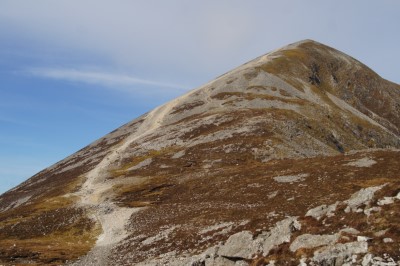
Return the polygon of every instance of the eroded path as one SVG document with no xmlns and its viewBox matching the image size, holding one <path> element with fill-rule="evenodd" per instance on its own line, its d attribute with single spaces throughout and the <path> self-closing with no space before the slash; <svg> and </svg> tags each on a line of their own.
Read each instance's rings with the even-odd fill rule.
<svg viewBox="0 0 400 266">
<path fill-rule="evenodd" d="M 175 101 L 151 111 L 137 131 L 129 137 L 119 146 L 113 149 L 94 169 L 87 173 L 85 182 L 82 187 L 76 194 L 80 199 L 78 205 L 87 208 L 92 216 L 101 226 L 102 232 L 99 236 L 93 249 L 85 256 L 71 265 L 108 265 L 107 257 L 113 247 L 127 236 L 126 227 L 132 214 L 140 210 L 142 208 L 134 208 L 120 207 L 112 201 L 113 194 L 112 189 L 116 182 L 107 179 L 110 164 L 118 160 L 120 155 L 133 143 L 137 140 L 152 133 L 163 124 L 164 118 L 171 110 L 175 105 Z"/>
</svg>

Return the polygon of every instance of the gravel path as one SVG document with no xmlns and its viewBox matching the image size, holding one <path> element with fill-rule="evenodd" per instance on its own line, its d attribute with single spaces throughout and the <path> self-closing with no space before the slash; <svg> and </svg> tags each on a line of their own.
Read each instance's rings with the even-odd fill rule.
<svg viewBox="0 0 400 266">
<path fill-rule="evenodd" d="M 79 196 L 80 201 L 78 202 L 79 206 L 87 208 L 94 218 L 102 227 L 102 232 L 97 239 L 96 244 L 88 254 L 71 264 L 75 266 L 82 265 L 94 265 L 99 266 L 106 265 L 110 265 L 107 259 L 113 247 L 125 238 L 128 234 L 126 227 L 132 214 L 139 211 L 142 208 L 133 208 L 119 207 L 109 199 L 113 197 L 112 187 L 117 182 L 107 179 L 110 164 L 118 160 L 120 155 L 128 148 L 130 144 L 146 135 L 150 134 L 160 127 L 163 123 L 165 118 L 171 111 L 178 102 L 179 98 L 167 104 L 157 108 L 148 114 L 145 120 L 136 132 L 127 138 L 123 144 L 113 149 L 109 153 L 94 169 L 87 173 L 85 182 L 80 190 L 75 195 Z"/>
</svg>

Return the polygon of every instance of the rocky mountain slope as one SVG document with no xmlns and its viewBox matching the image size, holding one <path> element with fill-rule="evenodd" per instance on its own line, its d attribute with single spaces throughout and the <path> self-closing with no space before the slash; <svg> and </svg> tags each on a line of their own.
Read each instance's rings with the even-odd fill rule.
<svg viewBox="0 0 400 266">
<path fill-rule="evenodd" d="M 6 265 L 134 265 L 334 265 L 393 265 L 400 260 L 400 161 L 400 86 L 383 79 L 360 62 L 334 49 L 309 39 L 282 48 L 255 59 L 180 97 L 130 122 L 60 162 L 44 170 L 0 197 L 0 262 Z"/>
</svg>

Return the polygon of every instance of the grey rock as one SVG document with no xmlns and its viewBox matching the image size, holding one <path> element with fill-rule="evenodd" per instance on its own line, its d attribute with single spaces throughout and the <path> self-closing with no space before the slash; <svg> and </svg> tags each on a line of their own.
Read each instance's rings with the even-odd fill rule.
<svg viewBox="0 0 400 266">
<path fill-rule="evenodd" d="M 301 258 L 303 259 L 300 259 L 298 266 L 307 266 L 306 260 L 308 259 L 304 258 Z"/>
<path fill-rule="evenodd" d="M 342 266 L 345 262 L 345 260 L 343 256 L 339 256 L 335 258 L 334 261 L 334 266 Z"/>
<path fill-rule="evenodd" d="M 366 254 L 363 258 L 362 262 L 362 266 L 366 266 L 371 265 L 372 258 L 372 254 L 368 254 L 370 253 Z"/>
<path fill-rule="evenodd" d="M 351 242 L 344 244 L 340 243 L 333 245 L 327 246 L 317 250 L 314 253 L 313 261 L 317 263 L 317 265 L 335 265 L 335 261 L 340 257 L 344 258 L 348 258 L 355 254 L 362 254 L 368 252 L 368 246 L 367 242 Z"/>
<path fill-rule="evenodd" d="M 383 241 L 385 243 L 393 243 L 394 242 L 392 238 L 384 238 Z"/>
<path fill-rule="evenodd" d="M 336 204 L 326 205 L 324 204 L 309 210 L 306 214 L 305 216 L 310 216 L 318 220 L 325 216 L 325 215 L 329 217 L 333 216 L 338 204 L 338 202 L 334 203 Z"/>
<path fill-rule="evenodd" d="M 208 266 L 242 266 L 248 266 L 245 264 L 237 264 L 237 262 L 228 259 L 223 257 L 215 257 L 217 258 L 206 260 L 206 261 L 205 265 Z"/>
<path fill-rule="evenodd" d="M 357 241 L 360 242 L 367 242 L 371 240 L 372 240 L 372 238 L 364 236 L 357 236 Z"/>
<path fill-rule="evenodd" d="M 290 251 L 294 252 L 301 248 L 313 248 L 321 246 L 331 245 L 337 242 L 338 238 L 339 238 L 339 234 L 329 235 L 318 235 L 304 234 L 299 236 L 294 240 L 290 246 Z"/>
<path fill-rule="evenodd" d="M 393 204 L 394 202 L 395 197 L 384 197 L 384 198 L 379 200 L 378 203 L 378 205 L 382 206 L 383 205 Z"/>
<path fill-rule="evenodd" d="M 243 261 L 236 261 L 235 264 L 235 266 L 248 266 L 249 264 L 247 262 Z"/>
<path fill-rule="evenodd" d="M 374 236 L 379 237 L 384 236 L 387 232 L 389 229 L 383 229 L 385 230 L 381 230 L 379 231 L 374 233 Z"/>
<path fill-rule="evenodd" d="M 365 188 L 353 194 L 349 200 L 345 201 L 351 211 L 356 212 L 362 204 L 367 205 L 368 205 L 373 198 L 375 192 L 383 188 L 384 184 L 380 186 L 372 187 Z"/>
<path fill-rule="evenodd" d="M 301 224 L 297 221 L 296 217 L 289 217 L 277 223 L 270 231 L 261 233 L 256 239 L 253 239 L 253 236 L 250 231 L 243 231 L 230 236 L 224 245 L 220 247 L 218 251 L 218 255 L 228 258 L 236 258 L 251 259 L 256 253 L 261 252 L 266 255 L 274 248 L 284 243 L 289 243 L 291 238 L 292 232 L 297 231 L 301 229 Z"/>
<path fill-rule="evenodd" d="M 268 255 L 271 250 L 281 244 L 285 243 L 289 243 L 291 238 L 292 232 L 297 231 L 301 229 L 301 224 L 297 221 L 296 217 L 289 217 L 277 223 L 274 228 L 272 228 L 269 232 L 265 234 L 261 234 L 257 239 L 262 239 L 262 250 L 264 256 Z"/>
<path fill-rule="evenodd" d="M 340 232 L 344 232 L 349 234 L 356 235 L 360 233 L 360 231 L 358 231 L 358 230 L 354 228 L 349 227 L 347 228 L 341 229 Z"/>
<path fill-rule="evenodd" d="M 299 182 L 304 180 L 304 178 L 309 176 L 309 174 L 297 174 L 299 175 L 295 175 L 277 176 L 272 178 L 277 182 L 282 183 L 288 183 Z"/>
<path fill-rule="evenodd" d="M 253 236 L 250 231 L 243 231 L 230 236 L 226 242 L 218 251 L 218 255 L 226 257 L 239 258 L 245 258 L 249 259 L 252 258 L 253 254 L 257 253 L 261 248 L 261 240 L 257 239 L 253 241 Z"/>
</svg>

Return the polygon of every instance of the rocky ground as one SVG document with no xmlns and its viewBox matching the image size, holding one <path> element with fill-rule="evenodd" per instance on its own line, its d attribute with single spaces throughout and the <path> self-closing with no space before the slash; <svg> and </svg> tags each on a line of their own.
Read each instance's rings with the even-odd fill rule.
<svg viewBox="0 0 400 266">
<path fill-rule="evenodd" d="M 74 265 L 285 265 L 396 265 L 400 254 L 399 202 L 400 94 L 399 86 L 383 79 L 360 62 L 334 49 L 306 39 L 255 59 L 180 97 L 130 122 L 60 162 L 44 170 L 0 197 L 0 260 L 3 264 Z"/>
</svg>

